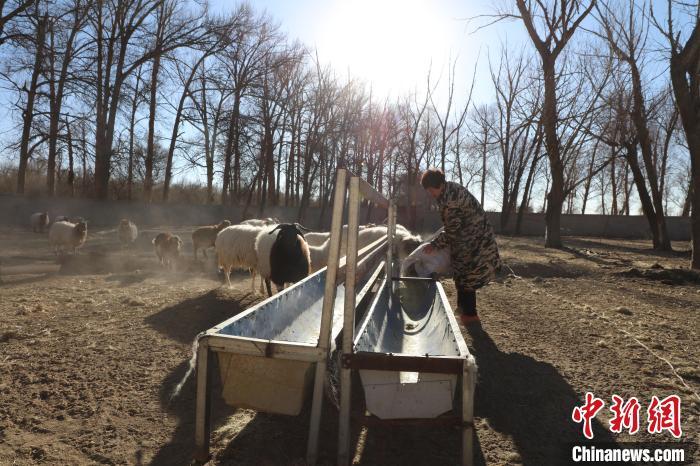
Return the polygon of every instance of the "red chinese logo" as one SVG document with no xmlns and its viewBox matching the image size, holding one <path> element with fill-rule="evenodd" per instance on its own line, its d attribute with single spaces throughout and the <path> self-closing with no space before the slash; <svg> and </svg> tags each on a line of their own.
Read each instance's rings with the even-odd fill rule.
<svg viewBox="0 0 700 466">
<path fill-rule="evenodd" d="M 636 434 L 639 430 L 639 419 L 640 405 L 636 397 L 632 397 L 625 403 L 623 398 L 622 398 L 617 395 L 612 396 L 613 403 L 610 408 L 614 416 L 609 422 L 611 432 L 616 433 L 621 433 L 623 429 L 628 429 L 630 434 Z"/>
<path fill-rule="evenodd" d="M 586 438 L 591 439 L 593 438 L 592 425 L 592 420 L 596 415 L 604 406 L 605 404 L 603 400 L 595 397 L 592 393 L 587 392 L 585 398 L 585 404 L 580 407 L 575 407 L 572 413 L 572 418 L 575 422 L 579 423 L 583 422 L 583 433 Z"/>
<path fill-rule="evenodd" d="M 682 437 L 681 420 L 681 401 L 679 395 L 671 395 L 661 400 L 657 396 L 653 396 L 647 410 L 648 432 L 652 434 L 661 433 L 668 430 L 676 439 Z M 610 409 L 613 415 L 609 422 L 610 431 L 619 434 L 626 428 L 631 435 L 637 433 L 640 428 L 640 415 L 641 405 L 636 397 L 631 397 L 626 401 L 620 396 L 613 394 Z M 582 423 L 583 435 L 588 439 L 593 439 L 592 421 L 600 410 L 605 406 L 605 402 L 588 391 L 585 396 L 585 402 L 582 406 L 578 406 L 573 409 L 572 418 L 576 423 Z"/>
<path fill-rule="evenodd" d="M 680 418 L 680 397 L 676 395 L 671 395 L 661 400 L 656 396 L 653 396 L 650 404 L 647 410 L 648 422 L 648 433 L 660 433 L 666 429 L 676 438 L 681 438 L 682 432 Z"/>
</svg>

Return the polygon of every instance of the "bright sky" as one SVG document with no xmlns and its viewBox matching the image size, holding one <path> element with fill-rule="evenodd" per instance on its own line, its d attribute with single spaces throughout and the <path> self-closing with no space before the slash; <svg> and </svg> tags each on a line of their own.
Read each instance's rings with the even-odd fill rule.
<svg viewBox="0 0 700 466">
<path fill-rule="evenodd" d="M 522 25 L 516 22 L 504 23 L 473 33 L 480 20 L 467 25 L 466 18 L 493 12 L 492 2 L 485 0 L 254 0 L 250 3 L 258 10 L 266 10 L 278 21 L 289 36 L 317 49 L 322 62 L 332 64 L 340 75 L 358 77 L 372 83 L 373 93 L 378 96 L 398 97 L 415 90 L 424 91 L 428 69 L 432 66 L 432 83 L 441 77 L 438 95 L 445 93 L 447 84 L 447 65 L 450 59 L 458 59 L 456 92 L 466 95 L 477 58 L 480 63 L 475 92 L 478 101 L 490 100 L 491 87 L 488 77 L 487 54 L 490 47 L 497 53 L 500 42 L 525 37 Z M 212 0 L 214 10 L 233 9 L 233 4 L 224 0 Z"/>
</svg>

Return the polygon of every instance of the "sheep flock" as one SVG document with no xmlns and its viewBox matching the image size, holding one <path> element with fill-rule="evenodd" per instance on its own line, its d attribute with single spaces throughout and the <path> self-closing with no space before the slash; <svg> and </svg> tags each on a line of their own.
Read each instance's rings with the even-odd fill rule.
<svg viewBox="0 0 700 466">
<path fill-rule="evenodd" d="M 311 231 L 297 223 L 282 223 L 278 218 L 248 219 L 234 225 L 225 219 L 216 224 L 197 227 L 191 234 L 193 258 L 193 263 L 209 268 L 207 249 L 214 248 L 216 258 L 215 267 L 227 285 L 231 286 L 230 274 L 236 270 L 249 271 L 251 278 L 251 288 L 255 292 L 257 276 L 261 278 L 259 292 L 272 295 L 272 283 L 278 292 L 287 285 L 299 281 L 327 265 L 330 247 L 330 232 Z M 52 223 L 48 212 L 38 212 L 30 216 L 30 224 L 33 231 L 41 233 L 47 230 L 50 249 L 56 254 L 76 254 L 88 239 L 88 221 L 79 217 L 56 216 Z M 171 231 L 161 231 L 152 236 L 151 242 L 158 262 L 163 268 L 173 270 L 184 270 L 184 241 Z M 421 237 L 413 234 L 403 226 L 397 224 L 395 240 L 395 253 L 401 262 L 422 244 Z M 136 243 L 140 233 L 136 224 L 130 219 L 121 219 L 116 225 L 116 238 L 123 249 L 130 248 Z M 360 226 L 358 237 L 358 250 L 387 235 L 386 225 L 367 224 Z M 342 228 L 341 253 L 345 251 L 347 243 L 347 224 Z"/>
</svg>

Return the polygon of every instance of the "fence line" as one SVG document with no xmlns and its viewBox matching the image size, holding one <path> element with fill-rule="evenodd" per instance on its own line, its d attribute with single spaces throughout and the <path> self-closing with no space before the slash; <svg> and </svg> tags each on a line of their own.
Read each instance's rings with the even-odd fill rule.
<svg viewBox="0 0 700 466">
<path fill-rule="evenodd" d="M 242 221 L 243 208 L 238 207 L 215 205 L 169 204 L 120 201 L 98 201 L 90 199 L 32 198 L 13 196 L 0 196 L 0 226 L 29 226 L 29 216 L 34 212 L 48 211 L 51 218 L 60 215 L 85 217 L 92 225 L 99 227 L 115 226 L 121 218 L 129 218 L 138 225 L 147 226 L 167 225 L 176 226 L 213 224 L 226 218 L 234 222 Z M 652 239 L 646 218 L 642 216 L 624 216 L 563 214 L 561 218 L 562 235 L 639 239 Z M 420 233 L 430 233 L 441 227 L 440 215 L 436 210 L 421 209 L 417 216 L 417 224 L 411 229 Z M 670 237 L 675 241 L 689 241 L 691 232 L 690 219 L 686 217 L 667 217 L 667 225 Z M 330 206 L 323 211 L 317 207 L 309 207 L 302 221 L 305 226 L 314 229 L 327 229 L 331 214 Z M 545 231 L 544 214 L 528 213 L 523 216 L 521 234 L 529 236 L 543 236 Z M 270 207 L 265 210 L 264 217 L 278 217 L 281 221 L 294 222 L 298 219 L 298 207 Z M 381 223 L 385 220 L 380 209 L 361 208 L 360 223 Z M 500 212 L 487 212 L 487 216 L 497 234 L 512 233 L 515 215 L 511 215 L 508 231 L 503 232 L 500 228 Z M 398 208 L 398 222 L 408 226 L 408 211 Z M 258 208 L 251 208 L 248 215 L 255 215 Z"/>
</svg>

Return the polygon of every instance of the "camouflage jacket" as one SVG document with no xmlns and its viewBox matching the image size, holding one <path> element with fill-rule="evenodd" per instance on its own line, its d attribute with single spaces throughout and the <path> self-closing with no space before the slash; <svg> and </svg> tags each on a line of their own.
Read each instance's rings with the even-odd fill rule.
<svg viewBox="0 0 700 466">
<path fill-rule="evenodd" d="M 450 247 L 454 278 L 458 287 L 472 290 L 483 286 L 493 279 L 500 268 L 501 262 L 493 230 L 482 207 L 472 194 L 465 188 L 457 183 L 447 182 L 443 192 L 437 199 L 444 229 L 430 244 L 440 249 Z"/>
</svg>

